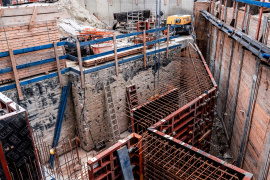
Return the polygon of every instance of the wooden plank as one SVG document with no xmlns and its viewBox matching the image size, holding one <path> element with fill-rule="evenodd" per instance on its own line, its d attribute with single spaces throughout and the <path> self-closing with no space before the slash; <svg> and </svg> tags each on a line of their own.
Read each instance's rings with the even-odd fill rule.
<svg viewBox="0 0 270 180">
<path fill-rule="evenodd" d="M 19 26 L 17 25 L 9 26 L 5 26 L 5 28 L 2 27 L 4 26 L 0 26 L 0 32 L 5 32 L 21 30 L 26 29 L 28 30 L 28 27 L 29 23 L 25 23 L 27 24 L 20 24 Z M 46 21 L 46 23 L 42 22 L 36 22 L 34 26 L 32 27 L 34 28 L 45 27 L 50 26 L 54 26 L 56 25 L 56 21 L 54 20 L 50 20 L 52 21 Z"/>
<path fill-rule="evenodd" d="M 96 58 L 89 60 L 83 62 L 83 66 L 86 67 L 95 66 L 102 63 L 110 61 L 115 59 L 114 54 L 112 55 L 108 55 L 101 57 Z M 135 48 L 137 49 L 129 50 L 118 53 L 117 57 L 120 58 L 121 58 L 132 55 L 140 53 L 143 53 L 143 48 Z"/>
<path fill-rule="evenodd" d="M 113 38 L 114 48 L 114 52 L 115 64 L 115 68 L 116 76 L 118 76 L 118 66 L 117 51 L 116 36 L 114 32 Z"/>
<path fill-rule="evenodd" d="M 4 12 L 4 9 L 1 9 L 0 12 L 0 18 L 1 18 Z"/>
<path fill-rule="evenodd" d="M 7 17 L 18 16 L 32 15 L 35 7 L 37 6 L 27 7 L 22 7 L 16 6 L 18 7 L 11 7 L 5 8 L 7 7 L 2 8 L 6 11 L 3 13 L 3 17 Z M 38 14 L 43 14 L 58 13 L 58 6 L 39 6 L 39 10 Z"/>
<path fill-rule="evenodd" d="M 30 15 L 26 15 L 28 16 L 22 16 L 6 17 L 2 17 L 1 19 L 3 23 L 4 26 L 18 25 L 21 24 L 28 24 L 29 26 L 29 21 L 30 21 L 32 16 Z M 58 18 L 60 18 L 60 14 L 58 13 L 53 13 L 45 15 L 43 14 L 38 14 L 36 18 L 36 22 L 41 22 L 52 21 Z"/>
<path fill-rule="evenodd" d="M 82 65 L 82 63 L 81 50 L 79 41 L 76 42 L 77 53 L 79 65 L 81 77 L 81 85 L 83 89 L 85 88 L 85 84 L 84 73 Z"/>
<path fill-rule="evenodd" d="M 146 68 L 146 33 L 144 29 L 143 32 L 143 47 L 144 61 L 144 68 Z"/>
<path fill-rule="evenodd" d="M 16 67 L 15 56 L 14 58 L 13 50 L 11 49 L 9 49 L 10 58 L 11 62 L 14 75 L 15 81 L 16 86 L 17 88 L 19 99 L 22 100 L 23 98 L 23 97 L 20 85 L 18 73 Z"/>
<path fill-rule="evenodd" d="M 59 59 L 58 50 L 57 43 L 56 42 L 52 43 L 54 44 L 54 52 L 57 65 L 57 69 L 59 80 L 60 87 L 63 87 L 62 79 L 61 70 Z"/>
<path fill-rule="evenodd" d="M 36 6 L 33 11 L 33 12 L 29 25 L 29 30 L 31 30 L 35 22 L 39 7 Z"/>
</svg>

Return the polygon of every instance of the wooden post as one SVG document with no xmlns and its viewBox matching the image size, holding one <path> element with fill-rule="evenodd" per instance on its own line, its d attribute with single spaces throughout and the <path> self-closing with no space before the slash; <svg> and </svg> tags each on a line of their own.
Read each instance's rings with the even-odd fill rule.
<svg viewBox="0 0 270 180">
<path fill-rule="evenodd" d="M 118 66 L 117 51 L 116 36 L 114 32 L 113 38 L 114 48 L 115 62 L 115 68 L 116 76 L 118 76 Z"/>
<path fill-rule="evenodd" d="M 79 41 L 77 41 L 76 44 L 77 49 L 77 53 L 79 65 L 81 76 L 81 85 L 83 89 L 85 88 L 85 84 L 84 73 L 82 65 L 81 50 Z"/>
<path fill-rule="evenodd" d="M 167 60 L 169 57 L 169 39 L 170 29 L 168 25 L 167 30 Z"/>
<path fill-rule="evenodd" d="M 113 0 L 110 0 L 110 4 L 112 7 L 113 3 Z"/>
<path fill-rule="evenodd" d="M 1 9 L 0 12 L 0 18 L 1 18 L 4 12 L 4 9 Z"/>
<path fill-rule="evenodd" d="M 136 0 L 136 5 L 138 5 L 138 0 Z"/>
<path fill-rule="evenodd" d="M 261 7 L 260 10 L 258 23 L 256 32 L 255 37 L 256 40 L 258 40 L 260 31 L 261 23 L 263 12 L 263 7 Z M 262 0 L 262 2 L 265 2 L 265 0 Z"/>
<path fill-rule="evenodd" d="M 18 93 L 19 99 L 20 100 L 24 99 L 23 98 L 20 84 L 19 80 L 19 76 L 17 71 L 15 59 L 13 52 L 13 50 L 11 49 L 9 49 L 10 58 L 11 62 L 14 75 L 16 85 Z"/>
<path fill-rule="evenodd" d="M 30 20 L 29 26 L 29 30 L 31 30 L 35 22 L 38 11 L 38 7 L 36 5 L 33 11 L 33 13 Z"/>
<path fill-rule="evenodd" d="M 146 68 L 146 33 L 144 29 L 143 31 L 143 50 L 144 58 L 144 62 L 143 65 L 144 63 L 144 68 Z"/>
<path fill-rule="evenodd" d="M 177 0 L 177 6 L 181 5 L 180 4 L 180 0 Z"/>
<path fill-rule="evenodd" d="M 166 5 L 167 4 L 167 0 L 164 0 L 164 5 Z"/>
<path fill-rule="evenodd" d="M 57 69 L 59 80 L 60 87 L 63 87 L 62 77 L 61 72 L 60 64 L 58 52 L 57 43 L 55 42 L 53 43 L 54 47 L 54 52 L 57 65 Z"/>
</svg>

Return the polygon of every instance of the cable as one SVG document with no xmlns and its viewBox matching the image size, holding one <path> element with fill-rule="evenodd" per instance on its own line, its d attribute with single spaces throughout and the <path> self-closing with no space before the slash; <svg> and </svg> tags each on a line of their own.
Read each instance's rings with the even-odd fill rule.
<svg viewBox="0 0 270 180">
<path fill-rule="evenodd" d="M 155 60 L 154 65 L 154 94 L 155 96 L 156 86 L 156 82 L 155 84 L 156 78 L 156 69 L 157 71 L 156 67 L 157 69 L 156 64 L 157 57 L 156 56 L 157 56 L 156 53 L 157 46 L 155 42 L 155 54 L 154 62 Z M 156 14 L 155 25 L 157 28 L 157 19 L 158 21 L 157 17 L 158 5 L 158 0 L 156 0 Z M 157 29 L 156 27 L 155 34 L 155 41 L 157 40 Z"/>
<path fill-rule="evenodd" d="M 158 44 L 159 42 L 159 47 L 158 62 L 158 92 L 159 90 L 159 76 L 160 62 L 160 30 L 161 26 L 160 28 L 161 24 L 160 21 L 161 23 L 161 0 L 159 0 L 159 22 L 158 20 L 159 24 L 159 27 L 158 25 L 159 31 L 159 39 Z"/>
</svg>

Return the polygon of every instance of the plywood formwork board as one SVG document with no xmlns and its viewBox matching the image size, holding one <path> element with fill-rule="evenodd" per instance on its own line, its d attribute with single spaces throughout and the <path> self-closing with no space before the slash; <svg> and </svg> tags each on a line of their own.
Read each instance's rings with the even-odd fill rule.
<svg viewBox="0 0 270 180">
<path fill-rule="evenodd" d="M 253 171 L 257 172 L 255 174 L 255 178 L 259 178 L 259 172 L 261 172 L 262 164 L 266 159 L 265 158 L 265 153 L 267 153 L 266 149 L 268 138 L 270 131 L 270 104 L 269 100 L 270 96 L 269 90 L 267 88 L 267 83 L 264 83 L 270 81 L 269 79 L 270 75 L 270 71 L 269 67 L 263 66 L 262 67 L 262 74 L 260 84 L 258 91 L 257 101 L 256 101 L 254 109 L 254 113 L 253 117 L 249 136 L 248 148 L 249 149 L 253 149 L 256 154 L 257 154 L 258 158 L 257 162 L 258 164 L 257 168 Z M 249 166 L 249 158 L 245 157 L 244 162 L 244 166 Z M 253 146 L 249 147 L 251 144 Z M 266 170 L 268 169 L 266 166 Z"/>
<path fill-rule="evenodd" d="M 229 132 L 229 126 L 231 111 L 232 104 L 233 102 L 234 91 L 236 83 L 237 71 L 237 70 L 239 63 L 240 53 L 239 48 L 240 50 L 240 44 L 236 42 L 234 47 L 232 61 L 230 76 L 229 82 L 229 86 L 227 102 L 227 108 L 225 114 L 226 112 L 227 116 L 225 116 L 225 120 L 224 121 L 227 127 Z"/>
</svg>

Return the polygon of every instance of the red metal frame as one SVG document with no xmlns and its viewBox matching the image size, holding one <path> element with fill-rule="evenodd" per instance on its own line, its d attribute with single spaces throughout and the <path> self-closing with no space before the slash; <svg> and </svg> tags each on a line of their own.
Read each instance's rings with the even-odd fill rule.
<svg viewBox="0 0 270 180">
<path fill-rule="evenodd" d="M 134 147 L 139 147 L 139 150 L 134 150 L 130 153 L 130 157 L 131 165 L 136 165 L 138 168 L 132 171 L 134 172 L 135 176 L 137 175 L 137 179 L 143 179 L 143 159 L 141 151 L 142 151 L 142 138 L 140 135 L 133 133 L 126 138 L 120 141 L 108 149 L 102 152 L 87 162 L 88 167 L 89 179 L 92 180 L 111 179 L 113 180 L 121 177 L 122 173 L 118 160 L 116 151 L 122 147 L 126 145 L 128 149 L 130 149 Z"/>
<path fill-rule="evenodd" d="M 149 30 L 149 22 L 143 21 L 141 22 L 137 22 L 137 31 L 143 31 L 140 29 L 140 25 L 144 25 L 144 28 L 146 25 L 146 29 L 142 29 L 145 30 Z"/>
</svg>

